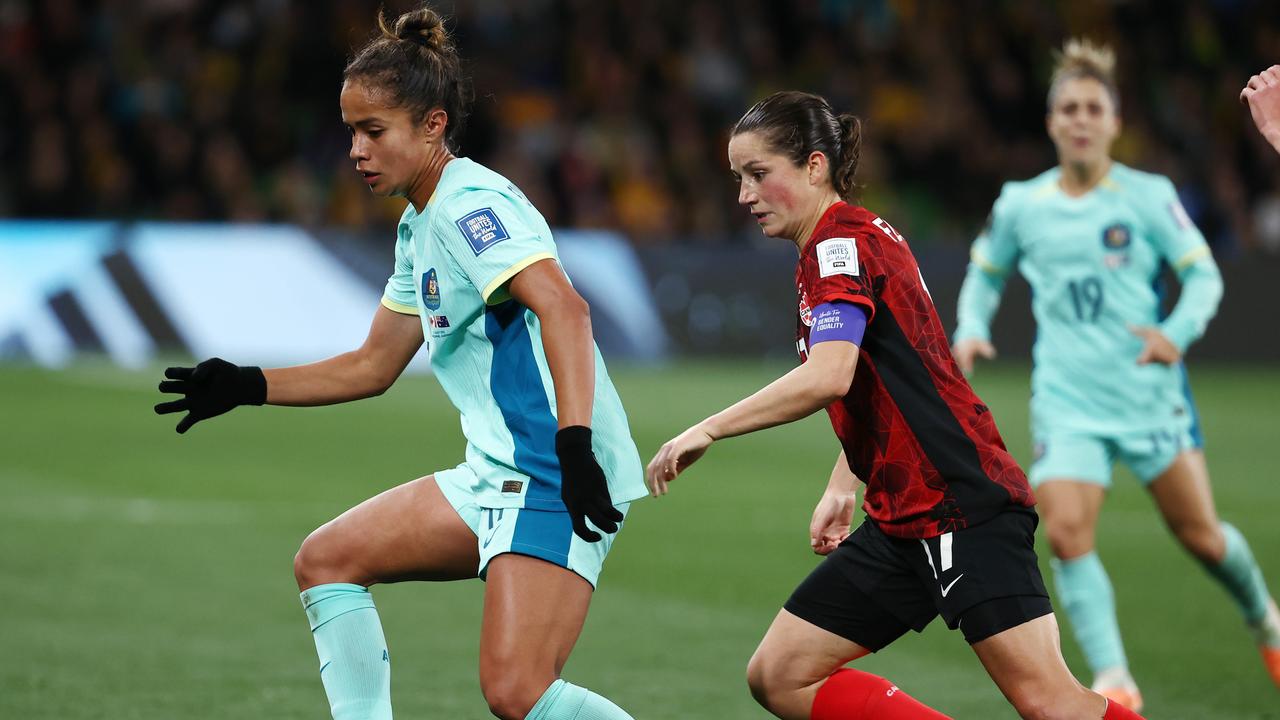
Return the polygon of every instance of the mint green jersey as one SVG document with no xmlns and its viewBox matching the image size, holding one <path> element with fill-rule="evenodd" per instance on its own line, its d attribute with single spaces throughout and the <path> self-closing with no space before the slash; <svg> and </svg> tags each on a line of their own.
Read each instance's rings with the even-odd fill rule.
<svg viewBox="0 0 1280 720">
<path fill-rule="evenodd" d="M 1015 266 L 1031 285 L 1037 333 L 1034 350 L 1032 416 L 1038 434 L 1050 428 L 1105 433 L 1163 429 L 1191 420 L 1180 365 L 1135 364 L 1144 342 L 1129 330 L 1133 326 L 1156 326 L 1181 349 L 1201 334 L 1221 295 L 1220 279 L 1202 234 L 1188 218 L 1169 179 L 1114 163 L 1107 177 L 1082 197 L 1069 197 L 1059 187 L 1060 171 L 1056 168 L 1028 181 L 1006 183 L 993 209 L 990 225 L 973 244 L 972 264 L 991 278 L 1002 278 Z M 1185 291 L 1173 316 L 1162 322 L 1157 281 L 1165 265 L 1171 266 L 1185 281 L 1194 266 L 1204 280 L 1206 307 L 1190 307 L 1199 301 Z M 956 338 L 988 336 L 981 314 L 963 310 Z"/>
<path fill-rule="evenodd" d="M 394 271 L 387 283 L 382 302 L 389 310 L 421 316 L 433 372 L 461 416 L 462 431 L 467 440 L 466 463 L 474 474 L 476 503 L 489 508 L 524 507 L 539 510 L 565 510 L 560 498 L 560 466 L 553 446 L 557 428 L 556 399 L 537 316 L 509 296 L 505 285 L 515 274 L 538 261 L 558 258 L 550 227 L 526 197 L 507 179 L 467 158 L 450 160 L 430 201 L 420 214 L 410 203 L 399 222 Z M 593 450 L 607 478 L 612 501 L 617 505 L 646 495 L 640 460 L 622 406 L 597 347 L 595 351 L 595 390 L 592 420 Z"/>
</svg>

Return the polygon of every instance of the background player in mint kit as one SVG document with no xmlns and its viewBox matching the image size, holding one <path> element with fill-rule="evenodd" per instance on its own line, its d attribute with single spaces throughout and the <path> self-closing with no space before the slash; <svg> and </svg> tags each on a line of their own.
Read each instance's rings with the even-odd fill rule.
<svg viewBox="0 0 1280 720">
<path fill-rule="evenodd" d="M 748 665 L 748 682 L 755 698 L 774 715 L 791 720 L 896 720 L 945 718 L 880 677 L 841 666 L 890 644 L 910 629 L 920 631 L 939 614 L 950 628 L 960 630 L 1006 697 L 1024 718 L 1135 718 L 1136 714 L 1084 688 L 1071 675 L 1059 650 L 1058 630 L 1034 554 L 1035 502 L 1024 474 L 1006 450 L 989 411 L 964 380 L 950 353 L 947 339 L 907 242 L 889 223 L 849 201 L 859 157 L 860 122 L 851 115 L 836 116 L 824 98 L 789 91 L 769 96 L 747 111 L 732 130 L 728 151 L 731 169 L 740 184 L 739 200 L 757 219 L 765 235 L 793 241 L 801 253 L 797 270 L 797 344 L 801 365 L 757 393 L 695 425 L 664 445 L 646 468 L 647 483 L 657 496 L 716 441 L 797 420 L 825 407 L 843 449 L 813 516 L 812 549 L 828 557 L 796 590 L 775 619 Z M 865 481 L 866 522 L 850 534 L 858 477 Z M 791 482 L 793 478 L 759 478 L 760 482 Z"/>
<path fill-rule="evenodd" d="M 341 96 L 342 119 L 352 134 L 350 157 L 374 193 L 410 200 L 398 227 L 394 269 L 367 339 L 359 350 L 310 365 L 265 371 L 213 359 L 192 368 L 171 368 L 160 388 L 186 397 L 157 406 L 157 412 L 188 411 L 177 431 L 242 404 L 323 405 L 377 395 L 391 386 L 425 339 L 429 346 L 432 368 L 461 416 L 467 446 L 465 462 L 374 496 L 313 532 L 296 555 L 295 572 L 320 659 L 321 676 L 335 720 L 391 718 L 389 653 L 368 586 L 382 581 L 487 579 L 481 642 L 480 684 L 492 714 L 502 718 L 609 720 L 631 717 L 607 699 L 558 678 L 584 623 L 594 585 L 630 501 L 646 494 L 641 466 L 622 407 L 592 339 L 588 308 L 559 267 L 550 230 L 536 209 L 504 177 L 453 153 L 470 98 L 459 60 L 437 14 L 426 8 L 404 14 L 367 44 L 347 65 Z"/>
<path fill-rule="evenodd" d="M 1068 42 L 1049 89 L 1048 131 L 1057 148 L 1060 165 L 1031 180 L 1005 184 L 987 229 L 974 243 L 971 264 L 961 291 L 954 352 L 962 368 L 971 372 L 975 356 L 993 357 L 989 328 L 1008 273 L 1016 267 L 1031 285 L 1037 329 L 1032 382 L 1032 418 L 1037 458 L 1030 470 L 1053 553 L 1056 591 L 1094 675 L 1094 689 L 1137 709 L 1143 701 L 1129 670 L 1118 627 L 1111 583 L 1095 551 L 1095 530 L 1115 459 L 1125 462 L 1149 490 L 1171 531 L 1232 597 L 1255 636 L 1273 680 L 1280 684 L 1280 618 L 1244 536 L 1216 516 L 1197 424 L 1181 358 L 1189 344 L 1200 337 L 1223 295 L 1220 275 L 1202 235 L 1186 216 L 1170 180 L 1113 163 L 1109 153 L 1120 127 L 1113 52 L 1079 41 Z M 1171 266 L 1183 286 L 1171 315 L 1161 320 L 1157 285 L 1164 265 Z"/>
</svg>

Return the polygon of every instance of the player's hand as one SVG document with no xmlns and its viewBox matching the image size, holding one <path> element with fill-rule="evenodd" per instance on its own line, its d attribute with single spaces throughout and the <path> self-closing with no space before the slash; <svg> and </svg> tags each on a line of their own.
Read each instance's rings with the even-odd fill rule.
<svg viewBox="0 0 1280 720">
<path fill-rule="evenodd" d="M 991 342 L 978 338 L 968 338 L 959 341 L 951 348 L 957 363 L 964 375 L 969 376 L 973 374 L 975 363 L 975 357 L 981 357 L 988 360 L 996 359 L 997 351 Z"/>
<path fill-rule="evenodd" d="M 820 555 L 826 555 L 833 551 L 851 532 L 852 517 L 857 506 L 857 492 L 833 492 L 829 490 L 823 494 L 814 510 L 809 530 L 813 552 Z"/>
<path fill-rule="evenodd" d="M 1261 134 L 1280 152 L 1280 65 L 1274 65 L 1269 68 L 1251 77 L 1239 97 L 1240 101 L 1249 107 L 1253 121 Z"/>
<path fill-rule="evenodd" d="M 1174 344 L 1157 328 L 1153 326 L 1132 326 L 1128 328 L 1133 334 L 1143 339 L 1144 345 L 1138 356 L 1136 361 L 1139 366 L 1154 363 L 1169 365 L 1179 362 L 1182 354 Z"/>
<path fill-rule="evenodd" d="M 170 367 L 164 372 L 167 379 L 159 384 L 160 392 L 180 394 L 185 397 L 155 405 L 154 410 L 159 415 L 186 411 L 187 415 L 180 420 L 176 427 L 178 434 L 185 433 L 195 423 L 227 412 L 240 405 L 263 405 L 266 400 L 266 380 L 260 367 L 240 367 L 219 358 L 211 358 L 200 363 L 195 367 Z"/>
<path fill-rule="evenodd" d="M 610 496 L 606 477 L 592 450 L 592 430 L 584 426 L 571 426 L 559 430 L 555 437 L 555 446 L 561 469 L 561 498 L 570 516 L 575 534 L 587 542 L 599 542 L 603 537 L 588 527 L 585 520 L 589 519 L 596 527 L 608 534 L 616 533 L 624 516 L 613 504 Z"/>
<path fill-rule="evenodd" d="M 652 495 L 656 497 L 667 493 L 669 483 L 704 454 L 714 440 L 710 435 L 699 426 L 695 426 L 688 429 L 680 435 L 664 444 L 648 465 L 646 471 L 646 480 Z"/>
</svg>

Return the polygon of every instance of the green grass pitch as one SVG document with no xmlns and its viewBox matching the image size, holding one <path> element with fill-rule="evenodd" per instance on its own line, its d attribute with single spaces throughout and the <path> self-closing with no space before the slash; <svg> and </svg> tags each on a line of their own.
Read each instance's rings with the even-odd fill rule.
<svg viewBox="0 0 1280 720">
<path fill-rule="evenodd" d="M 314 651 L 291 575 L 292 555 L 309 530 L 383 488 L 461 461 L 463 446 L 456 415 L 431 377 L 407 378 L 382 398 L 340 407 L 311 409 L 251 408 L 202 424 L 182 438 L 173 433 L 175 418 L 152 415 L 158 371 L 139 375 L 91 365 L 59 372 L 0 367 L 0 718 L 327 718 Z M 764 718 L 744 687 L 744 664 L 778 607 L 816 561 L 807 548 L 807 522 L 838 449 L 823 414 L 794 425 L 720 443 L 662 499 L 638 502 L 609 560 L 584 633 L 565 675 L 614 699 L 638 718 Z M 1280 718 L 1280 692 L 1271 685 L 1228 597 L 1170 540 L 1146 496 L 1127 473 L 1121 473 L 1100 521 L 1100 548 L 1114 581 L 1131 661 L 1153 718 Z M 1272 369 L 1196 366 L 1192 374 L 1205 424 L 1218 506 L 1249 538 L 1274 589 L 1280 589 L 1280 488 L 1273 459 L 1279 425 L 1280 373 Z M 488 718 L 476 678 L 480 582 L 403 585 L 374 589 L 392 652 L 397 717 Z M 644 460 L 682 428 L 762 385 L 784 369 L 776 364 L 708 362 L 614 372 Z M 960 636 L 936 623 L 857 665 L 884 676 L 956 718 L 1015 718 Z M 984 365 L 975 381 L 1020 461 L 1028 458 L 1025 366 Z M 1084 673 L 1080 654 L 1068 637 L 1063 644 L 1072 669 Z"/>
</svg>

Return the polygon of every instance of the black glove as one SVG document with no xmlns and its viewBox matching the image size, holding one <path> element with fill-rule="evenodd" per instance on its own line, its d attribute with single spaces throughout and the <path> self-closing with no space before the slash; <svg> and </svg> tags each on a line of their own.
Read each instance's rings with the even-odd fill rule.
<svg viewBox="0 0 1280 720">
<path fill-rule="evenodd" d="M 183 367 L 170 367 L 164 372 L 168 379 L 159 384 L 160 392 L 186 395 L 180 399 L 158 404 L 153 408 L 157 414 L 164 414 L 189 411 L 175 429 L 180 434 L 185 433 L 195 423 L 227 412 L 240 405 L 265 405 L 267 389 L 265 377 L 260 367 L 240 367 L 219 358 L 212 358 L 199 363 L 195 368 Z"/>
<path fill-rule="evenodd" d="M 561 464 L 561 498 L 571 517 L 574 532 L 586 542 L 599 542 L 603 536 L 587 527 L 587 518 L 601 530 L 608 534 L 616 533 L 624 515 L 612 505 L 605 476 L 592 451 L 592 430 L 583 426 L 569 426 L 558 431 L 555 438 L 556 453 Z"/>
</svg>

